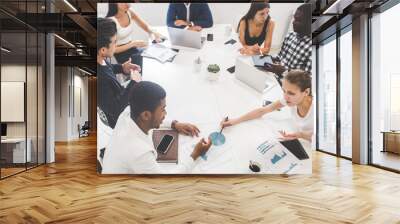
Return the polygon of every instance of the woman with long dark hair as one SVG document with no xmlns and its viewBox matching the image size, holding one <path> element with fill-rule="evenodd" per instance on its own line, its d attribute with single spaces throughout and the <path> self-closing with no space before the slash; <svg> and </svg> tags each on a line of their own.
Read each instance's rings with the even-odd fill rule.
<svg viewBox="0 0 400 224">
<path fill-rule="evenodd" d="M 243 48 L 239 49 L 241 54 L 250 55 L 255 55 L 260 54 L 264 55 L 269 53 L 271 47 L 273 31 L 274 29 L 275 23 L 269 15 L 270 6 L 269 3 L 261 2 L 252 2 L 249 11 L 241 19 L 239 23 L 238 28 L 239 38 Z"/>
<path fill-rule="evenodd" d="M 106 17 L 109 17 L 114 20 L 117 26 L 117 45 L 114 55 L 118 63 L 122 64 L 127 61 L 131 58 L 132 62 L 133 63 L 141 66 L 143 71 L 143 59 L 141 55 L 143 48 L 147 47 L 147 41 L 139 40 L 133 40 L 132 35 L 134 31 L 134 22 L 145 31 L 156 41 L 159 42 L 161 41 L 161 35 L 158 33 L 151 30 L 147 23 L 140 18 L 137 14 L 130 9 L 130 3 L 109 3 L 109 9 Z"/>
</svg>

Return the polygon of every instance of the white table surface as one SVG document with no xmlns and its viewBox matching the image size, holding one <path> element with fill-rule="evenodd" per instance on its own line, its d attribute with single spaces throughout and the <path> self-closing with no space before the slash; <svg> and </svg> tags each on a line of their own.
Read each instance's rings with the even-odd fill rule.
<svg viewBox="0 0 400 224">
<path fill-rule="evenodd" d="M 235 78 L 234 74 L 229 73 L 226 69 L 234 65 L 237 57 L 242 57 L 251 63 L 247 56 L 241 56 L 238 51 L 241 46 L 239 42 L 232 45 L 223 45 L 226 41 L 232 38 L 237 39 L 237 34 L 232 32 L 231 36 L 226 36 L 225 31 L 226 25 L 221 24 L 202 31 L 203 36 L 213 32 L 214 41 L 206 41 L 202 49 L 195 49 L 181 48 L 178 54 L 172 63 L 166 63 L 162 64 L 153 59 L 144 58 L 143 65 L 143 80 L 156 82 L 166 90 L 167 114 L 166 119 L 193 123 L 201 129 L 201 137 L 207 137 L 212 131 L 219 131 L 219 123 L 226 116 L 237 117 L 253 109 L 260 107 L 264 98 L 274 102 L 282 97 L 282 91 L 279 85 L 262 94 L 249 87 Z M 262 118 L 242 123 L 232 127 L 225 128 L 223 132 L 226 138 L 226 143 L 222 146 L 212 146 L 207 154 L 207 160 L 199 158 L 192 173 L 251 173 L 248 167 L 250 160 L 259 162 L 262 166 L 262 173 L 282 173 L 293 161 L 299 165 L 291 171 L 295 173 L 306 173 L 311 172 L 311 159 L 300 161 L 294 157 L 286 160 L 280 169 L 274 169 L 263 165 L 265 160 L 271 159 L 260 157 L 256 147 L 268 139 L 277 139 L 279 130 L 295 131 L 288 109 L 284 109 L 267 115 Z M 193 146 L 199 139 L 180 135 L 179 140 L 179 159 L 189 155 Z M 222 71 L 219 80 L 212 82 L 206 79 L 206 68 L 210 64 L 218 64 Z M 198 73 L 194 72 L 193 63 L 198 56 L 203 60 L 202 70 Z M 167 27 L 157 27 L 156 30 L 168 37 Z M 301 141 L 306 150 L 311 158 L 310 144 L 305 141 Z M 174 164 L 161 164 L 167 169 L 173 168 Z M 165 45 L 170 46 L 167 39 Z"/>
</svg>

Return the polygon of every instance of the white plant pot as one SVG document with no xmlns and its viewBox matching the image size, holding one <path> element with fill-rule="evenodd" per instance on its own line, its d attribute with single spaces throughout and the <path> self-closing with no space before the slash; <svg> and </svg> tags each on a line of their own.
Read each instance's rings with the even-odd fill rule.
<svg viewBox="0 0 400 224">
<path fill-rule="evenodd" d="M 220 72 L 215 73 L 209 72 L 207 70 L 207 79 L 210 81 L 217 81 L 219 79 L 220 73 Z"/>
</svg>

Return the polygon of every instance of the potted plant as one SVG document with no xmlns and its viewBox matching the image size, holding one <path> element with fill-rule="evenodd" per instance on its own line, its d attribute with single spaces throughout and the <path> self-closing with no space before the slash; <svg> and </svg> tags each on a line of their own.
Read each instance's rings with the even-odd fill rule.
<svg viewBox="0 0 400 224">
<path fill-rule="evenodd" d="M 210 66 L 209 64 L 207 68 L 208 74 L 208 79 L 211 81 L 215 81 L 217 80 L 219 76 L 220 68 L 217 64 L 210 64 Z"/>
</svg>

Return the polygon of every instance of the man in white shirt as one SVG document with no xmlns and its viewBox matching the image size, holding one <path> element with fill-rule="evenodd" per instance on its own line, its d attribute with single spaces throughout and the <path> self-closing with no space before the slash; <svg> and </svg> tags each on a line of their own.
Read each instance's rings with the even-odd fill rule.
<svg viewBox="0 0 400 224">
<path fill-rule="evenodd" d="M 138 83 L 131 89 L 130 94 L 129 106 L 121 113 L 113 132 L 110 143 L 105 152 L 103 163 L 103 174 L 151 174 L 174 173 L 188 173 L 193 168 L 194 162 L 200 155 L 208 151 L 211 145 L 210 138 L 207 142 L 203 139 L 196 145 L 190 157 L 181 159 L 175 170 L 163 171 L 156 160 L 157 156 L 157 152 L 153 145 L 151 138 L 148 134 L 149 130 L 159 128 L 165 117 L 166 113 L 166 94 L 164 89 L 157 84 L 152 82 L 143 81 Z M 173 121 L 170 126 L 181 133 L 192 135 L 197 135 L 199 131 L 194 125 Z"/>
</svg>

